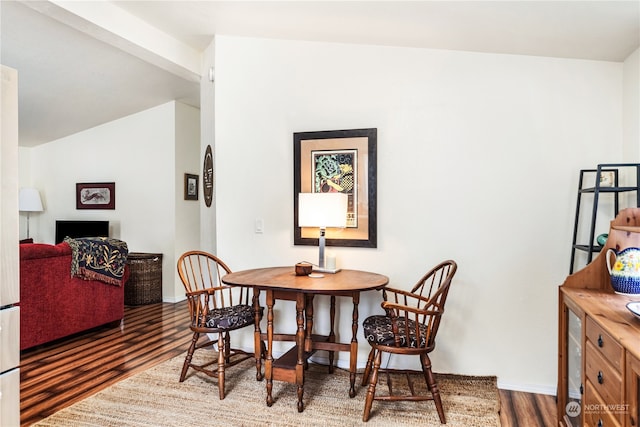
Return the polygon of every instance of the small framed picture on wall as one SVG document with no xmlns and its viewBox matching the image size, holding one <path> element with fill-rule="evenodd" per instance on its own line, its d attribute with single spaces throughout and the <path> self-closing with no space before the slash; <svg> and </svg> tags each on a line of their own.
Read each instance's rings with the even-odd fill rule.
<svg viewBox="0 0 640 427">
<path fill-rule="evenodd" d="M 198 179 L 199 179 L 198 175 L 185 173 L 184 184 L 185 188 L 184 189 L 184 200 L 198 200 Z"/>
<path fill-rule="evenodd" d="M 115 182 L 109 182 L 107 183 L 76 183 L 76 209 L 100 209 L 111 210 L 115 209 Z"/>
</svg>

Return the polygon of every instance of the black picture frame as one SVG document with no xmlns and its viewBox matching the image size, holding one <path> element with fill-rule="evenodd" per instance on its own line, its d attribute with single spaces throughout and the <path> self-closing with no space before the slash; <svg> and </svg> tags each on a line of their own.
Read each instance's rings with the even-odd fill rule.
<svg viewBox="0 0 640 427">
<path fill-rule="evenodd" d="M 362 129 L 299 132 L 293 133 L 294 155 L 294 193 L 293 197 L 294 215 L 294 245 L 318 245 L 318 228 L 298 228 L 298 193 L 337 191 L 349 194 L 348 226 L 343 229 L 326 229 L 326 246 L 335 246 L 377 248 L 377 128 L 366 128 Z M 316 171 L 325 160 L 334 165 L 331 170 L 341 169 L 334 176 L 336 180 Z M 352 176 L 348 176 L 350 168 Z"/>
<path fill-rule="evenodd" d="M 194 174 L 185 173 L 184 178 L 184 200 L 198 200 L 198 187 L 199 187 L 198 183 L 199 179 L 198 175 Z"/>
<path fill-rule="evenodd" d="M 76 209 L 115 210 L 115 182 L 108 182 L 106 183 L 76 183 Z"/>
</svg>

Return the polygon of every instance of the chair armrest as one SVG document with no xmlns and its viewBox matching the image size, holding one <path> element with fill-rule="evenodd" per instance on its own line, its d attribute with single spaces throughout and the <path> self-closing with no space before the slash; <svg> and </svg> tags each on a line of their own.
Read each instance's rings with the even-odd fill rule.
<svg viewBox="0 0 640 427">
<path fill-rule="evenodd" d="M 382 308 L 384 308 L 393 304 L 400 306 L 408 307 L 419 308 L 421 304 L 426 306 L 429 300 L 429 299 L 405 290 L 390 288 L 383 288 L 383 299 Z"/>
<path fill-rule="evenodd" d="M 396 324 L 398 318 L 403 318 L 421 323 L 427 316 L 438 316 L 442 314 L 443 310 L 425 308 L 421 308 L 388 302 L 383 302 L 381 307 L 385 310 L 386 314 L 391 320 L 394 329 L 397 333 Z"/>
<path fill-rule="evenodd" d="M 191 292 L 186 292 L 185 294 L 188 298 L 207 294 L 207 295 L 211 295 L 228 288 L 225 286 L 220 286 L 218 287 L 208 288 Z"/>
<path fill-rule="evenodd" d="M 190 292 L 186 292 L 185 294 L 187 298 L 191 298 L 199 296 L 206 297 L 208 301 L 214 302 L 214 307 L 223 307 L 234 306 L 240 304 L 249 304 L 249 293 L 246 288 L 224 285 L 211 287 Z"/>
</svg>

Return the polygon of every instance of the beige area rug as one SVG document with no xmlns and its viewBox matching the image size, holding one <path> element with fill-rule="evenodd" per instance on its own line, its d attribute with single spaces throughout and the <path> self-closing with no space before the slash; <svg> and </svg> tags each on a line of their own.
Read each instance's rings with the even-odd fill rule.
<svg viewBox="0 0 640 427">
<path fill-rule="evenodd" d="M 295 385 L 274 381 L 273 391 L 274 403 L 271 408 L 266 405 L 266 382 L 255 381 L 255 361 L 248 360 L 226 371 L 227 394 L 224 400 L 218 400 L 217 381 L 192 369 L 183 384 L 178 379 L 184 356 L 180 356 L 120 382 L 37 423 L 38 427 L 51 426 L 124 426 L 147 427 L 172 426 L 198 427 L 203 426 L 404 426 L 441 426 L 433 402 L 384 402 L 374 401 L 369 421 L 363 424 L 362 419 L 366 387 L 360 387 L 361 375 L 356 378 L 357 396 L 348 398 L 349 373 L 337 368 L 332 375 L 328 373 L 327 367 L 311 364 L 305 380 L 304 397 L 305 410 L 299 414 L 296 409 L 297 397 Z M 472 377 L 452 375 L 437 375 L 448 426 L 473 427 L 499 426 L 499 396 L 495 377 Z M 385 376 L 381 375 L 377 393 L 388 393 Z M 415 386 L 425 383 L 421 377 L 416 377 Z M 215 357 L 215 353 L 199 352 L 207 356 Z M 401 383 L 394 381 L 394 392 Z"/>
</svg>

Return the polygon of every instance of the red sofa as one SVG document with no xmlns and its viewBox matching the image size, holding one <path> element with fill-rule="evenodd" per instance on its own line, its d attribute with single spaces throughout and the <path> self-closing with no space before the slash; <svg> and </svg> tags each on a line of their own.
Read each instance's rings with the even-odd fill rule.
<svg viewBox="0 0 640 427">
<path fill-rule="evenodd" d="M 85 280 L 71 276 L 72 250 L 66 242 L 55 245 L 32 243 L 20 245 L 20 349 L 22 350 L 122 319 L 124 315 L 124 286 L 130 273 L 127 265 L 120 287 L 95 280 Z"/>
</svg>

